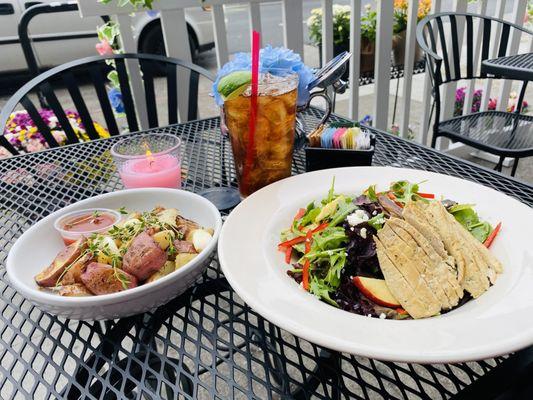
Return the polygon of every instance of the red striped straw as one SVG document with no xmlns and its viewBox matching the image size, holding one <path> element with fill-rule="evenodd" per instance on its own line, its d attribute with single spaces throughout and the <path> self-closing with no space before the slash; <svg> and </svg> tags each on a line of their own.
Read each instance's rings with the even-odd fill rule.
<svg viewBox="0 0 533 400">
<path fill-rule="evenodd" d="M 248 143 L 245 162 L 243 169 L 243 175 L 242 184 L 244 193 L 247 193 L 248 178 L 253 161 L 254 153 L 254 143 L 257 115 L 257 101 L 258 91 L 259 69 L 260 34 L 260 33 L 254 30 L 252 33 L 252 46 L 251 50 L 252 60 L 252 75 L 250 105 L 250 116 L 249 120 Z"/>
</svg>

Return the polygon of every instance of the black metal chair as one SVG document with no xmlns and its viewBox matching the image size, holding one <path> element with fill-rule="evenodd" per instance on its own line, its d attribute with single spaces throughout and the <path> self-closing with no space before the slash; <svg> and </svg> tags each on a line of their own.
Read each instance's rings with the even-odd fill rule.
<svg viewBox="0 0 533 400">
<path fill-rule="evenodd" d="M 11 113 L 20 106 L 26 110 L 50 147 L 58 147 L 58 143 L 54 138 L 49 128 L 41 117 L 35 104 L 29 96 L 34 91 L 41 93 L 50 109 L 53 111 L 66 135 L 68 144 L 80 142 L 66 115 L 65 109 L 54 92 L 59 89 L 66 88 L 70 96 L 90 139 L 99 139 L 90 110 L 80 89 L 81 85 L 89 85 L 93 88 L 108 131 L 113 136 L 121 133 L 117 122 L 117 118 L 108 96 L 108 81 L 106 76 L 110 68 L 109 63 L 113 62 L 116 67 L 128 131 L 134 132 L 139 130 L 137 111 L 126 66 L 127 62 L 136 64 L 141 69 L 143 84 L 143 97 L 146 102 L 147 119 L 150 129 L 159 126 L 154 78 L 166 79 L 168 119 L 168 124 L 178 123 L 178 90 L 184 89 L 178 87 L 177 70 L 182 69 L 189 71 L 188 87 L 189 91 L 187 109 L 187 120 L 197 119 L 198 111 L 198 89 L 200 75 L 213 82 L 214 77 L 210 72 L 194 64 L 176 59 L 147 54 L 120 54 L 118 55 L 89 57 L 69 62 L 46 71 L 24 85 L 10 98 L 0 113 L 0 129 L 4 130 Z M 14 155 L 19 153 L 2 134 L 0 137 L 0 144 Z M 164 70 L 165 74 L 161 77 L 160 70 Z"/>
<path fill-rule="evenodd" d="M 440 87 L 447 83 L 462 80 L 489 78 L 481 69 L 481 62 L 489 58 L 489 49 L 498 48 L 497 57 L 505 56 L 508 48 L 510 36 L 524 34 L 533 36 L 533 32 L 517 25 L 503 20 L 469 13 L 439 13 L 425 17 L 419 22 L 417 28 L 417 41 L 426 54 L 426 67 L 429 72 L 433 87 L 432 93 L 435 107 L 435 117 L 431 146 L 435 147 L 437 138 L 442 136 L 499 156 L 499 161 L 495 169 L 501 171 L 505 157 L 515 158 L 511 176 L 515 174 L 519 159 L 533 155 L 533 117 L 520 114 L 522 104 L 518 104 L 514 113 L 495 111 L 485 111 L 440 121 L 441 101 Z M 482 40 L 480 64 L 474 66 L 474 20 L 482 25 Z M 466 46 L 462 47 L 459 41 L 459 29 L 463 29 Z M 491 32 L 502 32 L 498 34 L 491 38 Z M 523 82 L 523 91 L 528 83 Z"/>
<path fill-rule="evenodd" d="M 79 10 L 78 4 L 70 2 L 58 3 L 60 2 L 46 3 L 40 3 L 26 3 L 26 5 L 30 4 L 21 16 L 18 26 L 18 34 L 20 42 L 29 71 L 32 78 L 38 76 L 41 71 L 33 45 L 34 42 L 39 42 L 60 41 L 81 39 L 94 37 L 96 42 L 98 35 L 96 30 L 92 33 L 81 32 L 83 33 L 52 34 L 40 35 L 33 37 L 29 34 L 28 28 L 33 19 L 38 16 L 44 14 L 52 14 L 68 12 L 74 12 Z M 101 16 L 104 23 L 111 19 L 107 16 Z"/>
</svg>

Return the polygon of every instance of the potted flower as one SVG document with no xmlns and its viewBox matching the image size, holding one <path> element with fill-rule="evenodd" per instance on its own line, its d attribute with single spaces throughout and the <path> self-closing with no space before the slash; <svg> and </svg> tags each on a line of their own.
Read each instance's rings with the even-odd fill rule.
<svg viewBox="0 0 533 400">
<path fill-rule="evenodd" d="M 12 113 L 7 121 L 3 135 L 17 150 L 23 153 L 29 153 L 43 150 L 50 147 L 27 111 L 20 110 Z M 44 109 L 37 111 L 44 123 L 49 129 L 52 135 L 59 145 L 64 145 L 67 141 L 67 136 L 60 124 L 57 117 L 52 110 Z M 80 141 L 89 141 L 90 139 L 78 113 L 76 111 L 66 109 L 65 113 L 74 132 Z M 102 126 L 96 122 L 93 122 L 95 130 L 101 138 L 109 137 L 108 131 Z M 6 150 L 0 151 L 0 158 L 11 156 Z"/>
<path fill-rule="evenodd" d="M 393 37 L 393 61 L 394 65 L 403 65 L 404 61 L 406 44 L 406 33 L 408 13 L 408 0 L 394 0 L 394 14 Z M 419 0 L 418 5 L 417 22 L 424 18 L 430 11 L 431 7 L 431 0 Z M 415 54 L 414 61 L 415 63 L 423 59 L 423 53 L 417 42 L 415 45 Z"/>
<path fill-rule="evenodd" d="M 376 11 L 367 5 L 361 17 L 361 73 L 365 73 L 372 72 L 374 68 L 375 42 L 377 19 Z M 340 54 L 341 52 L 349 50 L 350 38 L 350 24 L 351 6 L 333 5 L 333 27 L 334 55 Z M 311 11 L 311 15 L 307 22 L 310 39 L 321 48 L 322 44 L 322 8 L 316 8 Z M 322 64 L 322 56 L 320 51 L 320 61 Z"/>
</svg>

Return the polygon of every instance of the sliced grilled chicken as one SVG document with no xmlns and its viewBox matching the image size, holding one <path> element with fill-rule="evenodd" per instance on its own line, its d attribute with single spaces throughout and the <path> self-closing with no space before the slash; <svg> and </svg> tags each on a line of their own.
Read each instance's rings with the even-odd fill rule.
<svg viewBox="0 0 533 400">
<path fill-rule="evenodd" d="M 417 213 L 422 213 L 425 220 L 435 230 L 442 240 L 446 251 L 454 258 L 457 265 L 458 275 L 462 288 L 467 291 L 475 298 L 479 297 L 483 293 L 489 288 L 490 283 L 494 283 L 497 277 L 498 273 L 502 272 L 503 268 L 500 262 L 450 214 L 440 202 L 431 202 L 427 205 L 422 205 L 415 202 L 411 203 L 408 210 L 404 211 L 407 219 L 409 219 L 410 212 Z"/>
<path fill-rule="evenodd" d="M 416 265 L 418 269 L 423 275 L 428 285 L 439 299 L 443 309 L 449 309 L 457 305 L 460 299 L 463 295 L 463 291 L 458 281 L 453 259 L 445 253 L 444 257 L 435 250 L 430 241 L 413 226 L 401 219 L 393 218 L 388 223 L 396 234 L 407 244 L 412 248 L 413 256 L 417 261 Z M 438 236 L 431 238 L 437 248 L 444 248 L 444 247 Z"/>
<path fill-rule="evenodd" d="M 433 316 L 437 314 L 440 310 L 440 304 L 424 281 L 413 267 L 398 253 L 396 249 L 389 249 L 383 244 L 378 236 L 374 237 L 376 245 L 379 262 L 388 287 L 391 292 L 402 305 L 403 308 L 415 319 Z"/>
</svg>

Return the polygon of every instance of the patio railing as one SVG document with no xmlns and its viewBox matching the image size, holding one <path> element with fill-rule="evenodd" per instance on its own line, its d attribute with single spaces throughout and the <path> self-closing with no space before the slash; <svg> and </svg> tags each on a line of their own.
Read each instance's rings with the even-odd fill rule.
<svg viewBox="0 0 533 400">
<path fill-rule="evenodd" d="M 303 30 L 307 29 L 303 24 L 303 0 L 160 0 L 153 3 L 154 9 L 160 11 L 166 50 L 169 56 L 191 61 L 191 57 L 187 36 L 184 8 L 206 6 L 211 7 L 217 62 L 219 66 L 225 63 L 229 58 L 224 9 L 225 5 L 245 4 L 249 7 L 249 27 L 261 32 L 261 3 L 280 3 L 285 46 L 303 55 L 304 39 Z M 377 1 L 377 24 L 374 74 L 375 78 L 373 115 L 375 126 L 379 129 L 388 129 L 391 70 L 391 54 L 393 35 L 393 1 Z M 406 35 L 405 65 L 400 102 L 400 133 L 406 137 L 411 116 L 411 100 L 416 43 L 415 32 L 417 21 L 418 1 L 409 1 Z M 112 15 L 119 23 L 124 50 L 128 52 L 138 52 L 131 28 L 130 15 L 134 10 L 127 7 L 115 7 L 116 3 L 104 5 L 94 0 L 78 0 L 82 16 L 93 16 Z M 352 55 L 350 66 L 350 83 L 348 117 L 355 119 L 360 118 L 359 96 L 361 25 L 360 12 L 354 12 L 350 22 L 350 48 Z M 333 38 L 333 0 L 321 0 L 322 13 L 322 60 L 332 59 L 334 49 Z M 420 129 L 416 134 L 417 140 L 427 143 L 431 104 L 431 83 L 426 73 L 423 91 L 422 112 L 420 118 Z M 442 120 L 451 117 L 454 111 L 457 82 L 447 85 L 443 94 Z M 528 0 L 514 0 L 511 21 L 523 25 Z M 511 89 L 511 82 L 506 82 L 501 85 L 498 96 L 498 108 L 505 108 Z M 467 86 L 463 112 L 467 113 L 471 106 L 476 82 L 470 82 Z M 142 98 L 134 94 L 134 99 L 138 103 L 139 117 L 143 129 L 148 125 Z M 487 108 L 493 82 L 484 82 L 481 109 Z M 474 27 L 476 46 L 475 62 L 480 62 L 481 27 Z M 497 17 L 504 17 L 506 0 L 494 0 Z M 467 10 L 468 0 L 454 0 L 453 9 L 459 13 Z M 130 71 L 133 87 L 141 85 L 140 72 L 131 66 Z M 519 47 L 520 37 L 513 37 L 507 54 L 517 54 Z M 475 13 L 486 14 L 488 1 L 482 0 L 477 2 Z M 441 12 L 442 0 L 433 0 L 431 13 Z M 350 0 L 352 10 L 361 10 L 361 0 Z M 460 27 L 459 43 L 463 43 L 464 27 Z M 187 77 L 184 72 L 177 78 L 186 82 Z M 187 93 L 180 93 L 183 99 L 187 99 Z M 184 110 L 180 110 L 180 116 L 185 117 Z M 533 51 L 533 42 L 528 48 Z M 502 34 L 496 31 L 495 35 Z"/>
</svg>

